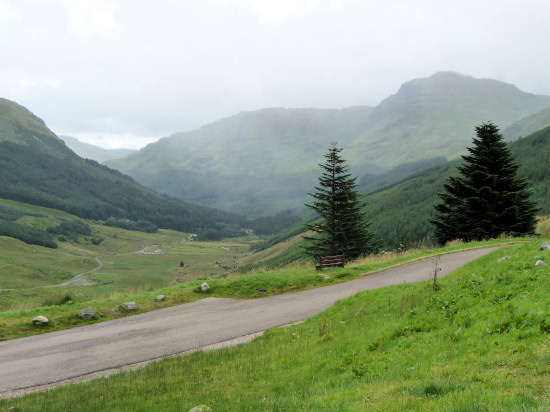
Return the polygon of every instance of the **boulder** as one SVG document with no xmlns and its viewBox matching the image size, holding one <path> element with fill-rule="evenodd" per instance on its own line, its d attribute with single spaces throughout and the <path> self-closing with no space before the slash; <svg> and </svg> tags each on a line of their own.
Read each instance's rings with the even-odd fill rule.
<svg viewBox="0 0 550 412">
<path fill-rule="evenodd" d="M 161 301 L 165 301 L 165 295 L 157 295 L 155 299 L 155 300 L 159 302 Z"/>
<path fill-rule="evenodd" d="M 211 412 L 212 410 L 212 409 L 204 405 L 198 405 L 200 406 L 196 406 L 190 409 L 188 412 Z"/>
<path fill-rule="evenodd" d="M 201 287 L 201 291 L 204 292 L 208 291 L 210 288 L 211 287 L 207 284 L 209 283 L 203 282 L 200 287 Z"/>
<path fill-rule="evenodd" d="M 122 305 L 124 309 L 129 310 L 136 310 L 138 309 L 138 305 L 134 302 L 126 302 Z"/>
<path fill-rule="evenodd" d="M 544 266 L 548 265 L 543 261 L 541 260 L 537 260 L 536 264 L 534 265 L 537 266 Z"/>
<path fill-rule="evenodd" d="M 91 319 L 94 317 L 94 313 L 92 308 L 91 307 L 87 307 L 79 312 L 78 316 L 81 318 L 86 319 Z"/>
<path fill-rule="evenodd" d="M 550 245 L 548 244 L 543 244 L 543 245 L 540 249 L 540 251 L 550 251 Z"/>
<path fill-rule="evenodd" d="M 37 316 L 32 320 L 33 324 L 38 325 L 48 325 L 49 323 L 49 319 L 44 316 L 38 315 L 40 316 Z"/>
</svg>

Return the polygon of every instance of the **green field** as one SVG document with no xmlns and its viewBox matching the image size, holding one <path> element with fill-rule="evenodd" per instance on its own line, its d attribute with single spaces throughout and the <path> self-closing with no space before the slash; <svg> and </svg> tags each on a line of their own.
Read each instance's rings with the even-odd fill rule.
<svg viewBox="0 0 550 412">
<path fill-rule="evenodd" d="M 0 311 L 30 308 L 53 302 L 69 294 L 73 301 L 84 302 L 92 299 L 109 297 L 114 294 L 133 293 L 170 286 L 198 279 L 225 277 L 234 270 L 240 260 L 248 255 L 250 244 L 258 240 L 246 238 L 223 242 L 198 242 L 189 240 L 189 234 L 163 229 L 153 234 L 103 226 L 93 221 L 88 221 L 56 210 L 0 199 L 0 205 L 38 215 L 21 217 L 15 222 L 41 229 L 45 229 L 66 220 L 78 220 L 88 223 L 93 233 L 89 236 L 78 236 L 75 241 L 57 241 L 58 248 L 54 249 L 25 243 L 16 239 L 0 236 Z M 79 274 L 96 270 L 85 276 L 87 280 L 93 282 L 92 286 L 51 287 L 67 281 Z M 96 245 L 91 241 L 95 238 L 102 238 L 101 244 Z"/>
<path fill-rule="evenodd" d="M 540 251 L 541 240 L 534 240 L 494 252 L 440 279 L 436 291 L 431 282 L 397 286 L 361 293 L 341 301 L 327 311 L 298 325 L 271 330 L 249 344 L 227 349 L 164 360 L 136 371 L 29 395 L 22 398 L 0 401 L 0 408 L 25 411 L 149 410 L 182 411 L 203 403 L 216 411 L 248 410 L 299 411 L 400 411 L 404 410 L 485 411 L 541 411 L 550 409 L 548 378 L 550 374 L 550 266 L 534 266 L 538 259 L 550 262 L 550 252 Z"/>
</svg>

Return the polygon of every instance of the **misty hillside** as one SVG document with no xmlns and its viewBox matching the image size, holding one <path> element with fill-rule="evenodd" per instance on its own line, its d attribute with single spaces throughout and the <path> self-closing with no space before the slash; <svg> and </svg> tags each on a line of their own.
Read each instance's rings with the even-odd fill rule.
<svg viewBox="0 0 550 412">
<path fill-rule="evenodd" d="M 516 122 L 504 129 L 503 134 L 507 140 L 514 140 L 521 137 L 525 137 L 530 135 L 549 126 L 550 126 L 550 108 L 546 108 L 539 112 L 524 118 Z"/>
<path fill-rule="evenodd" d="M 84 160 L 68 149 L 62 141 L 45 126 L 44 122 L 20 105 L 5 99 L 0 99 L 0 197 L 62 210 L 81 217 L 106 220 L 109 216 L 150 221 L 161 227 L 187 231 L 204 229 L 221 230 L 233 225 L 238 229 L 242 220 L 234 216 L 211 209 L 192 205 L 176 199 L 160 195 L 150 189 L 143 187 L 131 178 L 90 160 Z"/>
<path fill-rule="evenodd" d="M 502 129 L 516 121 L 550 106 L 550 97 L 525 93 L 510 84 L 445 72 L 405 83 L 396 94 L 387 98 L 376 107 L 357 107 L 341 110 L 297 109 L 267 109 L 244 113 L 210 124 L 192 132 L 178 133 L 154 143 L 131 155 L 107 164 L 133 177 L 143 184 L 161 192 L 194 202 L 252 216 L 269 215 L 285 209 L 301 210 L 316 181 L 324 154 L 333 140 L 344 149 L 342 155 L 347 160 L 353 174 L 359 176 L 381 174 L 401 165 L 445 157 L 451 159 L 463 153 L 470 142 L 476 125 L 491 120 Z M 378 182 L 395 182 L 395 178 L 378 178 Z M 374 184 L 372 188 L 378 189 L 383 186 Z"/>
<path fill-rule="evenodd" d="M 60 137 L 70 149 L 82 158 L 94 160 L 100 163 L 124 157 L 136 151 L 133 149 L 105 149 L 91 144 L 85 143 L 71 136 L 60 135 Z"/>
<path fill-rule="evenodd" d="M 336 141 L 341 145 L 346 145 L 368 125 L 371 107 L 355 107 L 343 110 L 297 109 L 266 109 L 244 113 L 210 124 L 192 132 L 178 133 L 149 145 L 138 152 L 107 164 L 132 176 L 142 183 L 159 191 L 198 203 L 228 210 L 253 217 L 263 215 L 270 215 L 288 208 L 295 208 L 303 202 L 305 194 L 310 190 L 318 172 L 318 165 L 331 142 Z M 366 166 L 363 171 L 381 171 L 382 167 L 372 168 Z"/>
<path fill-rule="evenodd" d="M 550 106 L 550 96 L 535 95 L 523 92 L 513 85 L 489 79 L 478 79 L 449 72 L 440 72 L 428 78 L 412 80 L 402 85 L 398 92 L 381 102 L 375 109 L 371 117 L 371 127 L 349 145 L 351 162 L 370 162 L 381 165 L 397 165 L 402 163 L 440 156 L 452 159 L 464 153 L 465 148 L 470 142 L 474 127 L 484 122 L 491 121 L 503 129 L 514 122 Z"/>
</svg>

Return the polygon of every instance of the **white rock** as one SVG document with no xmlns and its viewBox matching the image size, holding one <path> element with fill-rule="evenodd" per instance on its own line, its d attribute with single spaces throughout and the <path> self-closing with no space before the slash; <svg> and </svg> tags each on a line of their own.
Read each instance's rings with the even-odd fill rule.
<svg viewBox="0 0 550 412">
<path fill-rule="evenodd" d="M 82 318 L 87 319 L 91 319 L 94 317 L 94 313 L 92 308 L 91 307 L 87 307 L 79 312 L 79 317 Z"/>
<path fill-rule="evenodd" d="M 201 291 L 204 292 L 210 289 L 210 286 L 205 282 L 201 284 Z"/>
<path fill-rule="evenodd" d="M 541 260 L 537 260 L 536 264 L 534 265 L 537 266 L 544 266 L 548 265 L 543 261 Z"/>
<path fill-rule="evenodd" d="M 49 319 L 44 316 L 39 315 L 41 316 L 37 316 L 31 321 L 36 325 L 48 325 L 49 323 Z"/>
<path fill-rule="evenodd" d="M 165 299 L 165 295 L 157 295 L 155 299 L 157 301 L 164 301 Z"/>
<path fill-rule="evenodd" d="M 138 305 L 134 302 L 126 302 L 123 304 L 123 308 L 129 310 L 136 310 L 138 309 Z"/>
</svg>

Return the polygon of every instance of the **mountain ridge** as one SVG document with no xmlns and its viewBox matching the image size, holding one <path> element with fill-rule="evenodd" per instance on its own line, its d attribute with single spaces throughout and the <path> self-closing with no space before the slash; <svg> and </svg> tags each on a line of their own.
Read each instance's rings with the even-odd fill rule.
<svg viewBox="0 0 550 412">
<path fill-rule="evenodd" d="M 244 219 L 240 217 L 158 194 L 153 190 L 140 185 L 132 178 L 89 159 L 82 159 L 73 152 L 46 126 L 44 122 L 27 109 L 16 103 L 3 98 L 0 102 L 0 197 L 53 208 L 85 218 L 97 220 L 105 220 L 110 217 L 149 221 L 163 228 L 192 231 L 208 229 L 227 232 L 238 230 Z M 227 225 L 236 227 L 227 229 Z"/>
<path fill-rule="evenodd" d="M 285 209 L 301 210 L 319 174 L 318 165 L 332 142 L 337 142 L 354 175 L 379 174 L 402 164 L 421 161 L 442 156 L 452 160 L 467 150 L 475 125 L 491 120 L 502 129 L 513 122 L 550 106 L 550 97 L 522 92 L 516 86 L 490 79 L 479 79 L 450 72 L 439 72 L 428 78 L 415 79 L 403 84 L 398 91 L 375 107 L 361 106 L 344 109 L 263 109 L 239 114 L 210 124 L 190 132 L 174 133 L 125 158 L 105 163 L 132 176 L 145 185 L 164 193 L 233 212 L 259 216 L 273 214 Z"/>
</svg>

